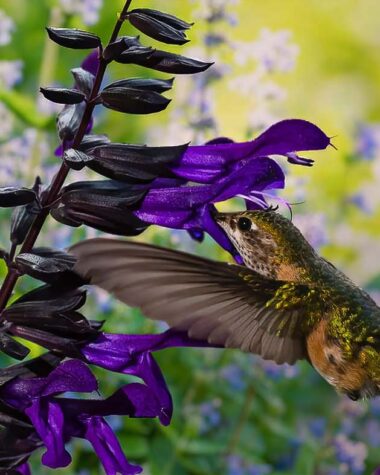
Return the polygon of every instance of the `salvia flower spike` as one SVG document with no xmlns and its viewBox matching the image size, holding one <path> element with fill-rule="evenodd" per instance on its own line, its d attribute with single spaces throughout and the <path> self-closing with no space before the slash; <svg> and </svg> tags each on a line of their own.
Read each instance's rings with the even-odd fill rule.
<svg viewBox="0 0 380 475">
<path fill-rule="evenodd" d="M 134 335 L 102 332 L 102 322 L 87 318 L 83 313 L 88 281 L 74 272 L 76 258 L 63 250 L 36 247 L 35 243 L 49 214 L 62 223 L 74 227 L 85 225 L 116 235 L 139 235 L 151 225 L 187 230 L 198 241 L 207 232 L 222 246 L 238 258 L 224 232 L 214 221 L 215 203 L 239 196 L 264 205 L 267 192 L 284 187 L 284 173 L 271 155 L 284 155 L 290 163 L 311 166 L 311 159 L 300 157 L 297 152 L 325 149 L 331 141 L 319 128 L 308 122 L 293 119 L 276 124 L 254 140 L 242 143 L 222 138 L 201 146 L 180 143 L 165 147 L 153 147 L 143 144 L 112 143 L 106 135 L 91 133 L 95 106 L 130 114 L 152 114 L 165 109 L 171 101 L 165 95 L 173 86 L 173 78 L 126 77 L 102 86 L 107 66 L 113 61 L 141 66 L 170 74 L 191 74 L 203 72 L 213 64 L 142 44 L 139 36 L 118 36 L 125 20 L 146 36 L 167 44 L 181 45 L 187 42 L 187 33 L 192 24 L 170 14 L 147 8 L 130 9 L 133 0 L 126 0 L 107 44 L 97 35 L 83 30 L 49 27 L 47 33 L 52 41 L 65 48 L 93 50 L 78 67 L 71 70 L 74 82 L 70 88 L 42 86 L 40 91 L 48 100 L 64 105 L 57 119 L 57 133 L 61 142 L 55 153 L 62 159 L 60 169 L 50 183 L 42 184 L 37 176 L 33 187 L 0 187 L 0 207 L 13 207 L 10 234 L 10 250 L 1 252 L 8 267 L 7 274 L 0 290 L 0 351 L 16 360 L 23 360 L 29 353 L 28 340 L 46 350 L 41 356 L 0 369 L 0 423 L 4 428 L 0 434 L 0 473 L 29 474 L 28 458 L 38 449 L 42 449 L 42 463 L 50 468 L 66 467 L 72 460 L 66 446 L 75 438 L 85 439 L 90 443 L 108 475 L 141 473 L 142 468 L 128 461 L 112 429 L 105 418 L 114 415 L 135 418 L 157 418 L 164 426 L 170 423 L 173 411 L 171 395 L 153 353 L 174 346 L 209 346 L 206 342 L 190 338 L 185 332 L 171 330 L 155 335 Z M 137 377 L 137 382 L 121 385 L 113 394 L 100 394 L 98 382 L 89 366 L 98 366 L 108 371 Z M 16 283 L 23 274 L 43 284 L 8 304 Z M 65 184 L 68 173 L 86 167 L 95 170 L 103 179 Z"/>
</svg>

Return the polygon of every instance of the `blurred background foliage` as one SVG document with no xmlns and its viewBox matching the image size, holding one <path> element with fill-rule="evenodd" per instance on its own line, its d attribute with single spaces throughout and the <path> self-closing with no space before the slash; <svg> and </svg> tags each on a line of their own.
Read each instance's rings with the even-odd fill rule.
<svg viewBox="0 0 380 475">
<path fill-rule="evenodd" d="M 216 62 L 214 67 L 202 76 L 177 78 L 170 108 L 157 116 L 123 116 L 109 111 L 96 114 L 95 132 L 108 133 L 113 141 L 159 144 L 200 143 L 219 135 L 242 141 L 252 137 L 277 120 L 293 116 L 314 122 L 332 137 L 336 148 L 308 155 L 316 160 L 313 168 L 283 165 L 287 170 L 287 187 L 280 196 L 293 204 L 294 220 L 314 246 L 380 301 L 380 33 L 377 0 L 266 0 L 185 0 L 178 2 L 167 0 L 134 0 L 135 6 L 161 9 L 196 23 L 190 33 L 191 43 L 180 52 Z M 380 461 L 380 400 L 354 403 L 337 395 L 306 363 L 279 366 L 232 350 L 195 350 L 183 348 L 163 351 L 157 356 L 175 400 L 175 412 L 171 427 L 163 428 L 153 420 L 111 420 L 130 459 L 143 464 L 147 475 L 304 475 L 371 474 Z M 2 186 L 22 181 L 29 185 L 38 173 L 46 184 L 55 172 L 58 160 L 53 153 L 57 143 L 54 126 L 56 110 L 38 94 L 39 85 L 71 85 L 70 68 L 77 66 L 82 59 L 78 51 L 63 50 L 47 40 L 45 25 L 88 28 L 107 39 L 122 0 L 0 0 L 0 182 Z M 97 290 L 87 304 L 87 315 L 106 320 L 107 331 L 133 333 L 158 331 L 157 325 L 142 318 L 137 311 L 126 308 Z M 196 245 L 183 233 L 151 228 L 141 239 L 221 259 L 228 258 L 209 240 Z M 39 242 L 62 247 L 97 232 L 83 229 L 71 230 L 50 222 Z M 84 444 L 73 444 L 74 464 L 58 473 L 100 474 L 96 457 Z M 146 69 L 113 64 L 106 82 L 128 76 L 152 74 Z M 107 394 L 120 384 L 119 375 L 101 374 L 102 388 Z M 1 246 L 8 246 L 8 212 L 1 212 Z M 36 284 L 26 278 L 18 285 L 18 295 Z M 35 474 L 50 473 L 34 457 Z M 240 202 L 226 203 L 224 209 L 239 209 Z"/>
</svg>

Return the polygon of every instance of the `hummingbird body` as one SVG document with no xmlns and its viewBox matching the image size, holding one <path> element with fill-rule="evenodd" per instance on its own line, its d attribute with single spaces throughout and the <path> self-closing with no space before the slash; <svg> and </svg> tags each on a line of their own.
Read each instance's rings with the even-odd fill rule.
<svg viewBox="0 0 380 475">
<path fill-rule="evenodd" d="M 339 391 L 354 399 L 380 394 L 380 310 L 370 296 L 330 263 L 318 255 L 296 227 L 288 220 L 272 210 L 217 214 L 216 220 L 226 233 L 246 264 L 241 266 L 215 262 L 188 254 L 138 243 L 99 239 L 82 242 L 72 248 L 71 252 L 78 257 L 77 271 L 92 283 L 114 293 L 116 297 L 132 306 L 139 306 L 146 315 L 152 318 L 167 321 L 170 326 L 187 332 L 193 338 L 206 339 L 211 343 L 259 354 L 266 359 L 293 364 L 298 359 L 306 358 L 322 376 Z"/>
<path fill-rule="evenodd" d="M 279 281 L 288 281 L 307 285 L 309 291 L 303 296 L 306 319 L 302 322 L 308 359 L 318 372 L 339 391 L 348 394 L 353 400 L 363 396 L 372 396 L 379 393 L 380 379 L 380 354 L 374 344 L 378 343 L 380 350 L 380 309 L 367 293 L 354 284 L 351 280 L 327 261 L 319 256 L 294 225 L 280 215 L 272 212 L 247 212 L 235 217 L 231 215 L 220 215 L 219 222 L 226 231 L 248 267 L 259 272 L 264 268 L 265 274 Z M 278 291 L 276 306 L 287 305 L 294 297 L 298 298 L 297 287 L 284 292 L 284 285 Z M 256 228 L 249 237 L 239 231 L 237 221 L 245 216 L 255 224 Z M 255 239 L 255 231 L 262 236 Z"/>
</svg>

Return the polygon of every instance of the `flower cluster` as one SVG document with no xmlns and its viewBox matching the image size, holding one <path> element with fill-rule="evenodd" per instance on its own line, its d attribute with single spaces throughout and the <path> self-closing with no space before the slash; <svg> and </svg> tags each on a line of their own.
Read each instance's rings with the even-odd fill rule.
<svg viewBox="0 0 380 475">
<path fill-rule="evenodd" d="M 8 44 L 11 40 L 11 35 L 14 29 L 14 24 L 11 18 L 6 15 L 4 11 L 0 10 L 0 45 L 2 46 Z"/>
<path fill-rule="evenodd" d="M 284 187 L 284 173 L 271 155 L 283 155 L 290 163 L 311 166 L 312 160 L 298 156 L 299 151 L 325 149 L 331 141 L 317 126 L 303 120 L 291 119 L 275 124 L 251 142 L 236 143 L 226 138 L 217 138 L 204 145 L 192 146 L 188 144 L 154 147 L 138 144 L 112 143 L 107 136 L 91 133 L 95 106 L 130 114 L 152 114 L 164 110 L 170 102 L 164 94 L 173 87 L 173 79 L 124 78 L 102 87 L 106 68 L 113 61 L 123 64 L 132 64 L 171 74 L 193 74 L 207 70 L 212 64 L 142 44 L 138 36 L 119 36 L 120 28 L 126 21 L 145 35 L 163 43 L 181 45 L 187 42 L 186 33 L 191 24 L 167 13 L 146 8 L 130 9 L 132 1 L 128 0 L 118 17 L 109 42 L 105 46 L 97 35 L 83 30 L 48 27 L 47 32 L 50 39 L 63 48 L 93 50 L 79 68 L 72 69 L 74 87 L 42 87 L 41 92 L 46 99 L 63 106 L 57 117 L 57 130 L 61 143 L 57 151 L 62 161 L 58 172 L 46 187 L 37 176 L 31 189 L 18 185 L 0 188 L 0 207 L 13 209 L 10 233 L 10 250 L 1 254 L 9 270 L 0 291 L 0 349 L 11 358 L 24 360 L 30 351 L 18 338 L 35 343 L 48 351 L 41 356 L 0 370 L 0 419 L 4 429 L 1 433 L 0 469 L 27 474 L 29 457 L 37 449 L 43 447 L 42 463 L 53 468 L 68 466 L 72 459 L 65 446 L 74 438 L 88 439 L 108 475 L 140 473 L 142 469 L 127 460 L 112 429 L 104 418 L 108 416 L 128 416 L 134 418 L 158 418 L 163 425 L 169 424 L 173 411 L 171 397 L 160 369 L 151 353 L 174 346 L 208 346 L 205 342 L 191 339 L 184 333 L 169 330 L 157 335 L 126 335 L 101 332 L 102 324 L 85 317 L 80 311 L 86 300 L 85 282 L 73 272 L 75 258 L 66 252 L 44 247 L 35 247 L 35 242 L 49 214 L 63 224 L 75 227 L 84 225 L 117 235 L 138 235 L 153 224 L 188 231 L 192 238 L 200 241 L 206 232 L 240 261 L 226 236 L 214 220 L 215 203 L 239 196 L 245 199 L 248 208 L 265 207 L 268 191 Z M 125 384 L 109 395 L 101 396 L 91 366 L 101 367 L 109 371 L 137 377 L 140 382 Z M 45 284 L 7 305 L 19 277 L 25 274 Z M 64 184 L 70 171 L 87 168 L 101 175 L 102 179 Z M 217 410 L 210 423 L 217 424 Z"/>
<path fill-rule="evenodd" d="M 100 10 L 103 4 L 103 0 L 60 0 L 60 4 L 62 8 L 65 13 L 74 15 L 75 14 L 80 16 L 83 22 L 87 25 L 92 25 L 98 22 Z"/>
<path fill-rule="evenodd" d="M 224 138 L 216 139 L 203 146 L 161 147 L 161 153 L 165 153 L 165 158 L 160 157 L 160 148 L 139 147 L 120 144 L 106 144 L 95 146 L 87 155 L 81 154 L 80 160 L 88 166 L 119 182 L 112 181 L 84 182 L 67 186 L 59 203 L 52 213 L 54 217 L 62 222 L 76 226 L 83 224 L 116 234 L 131 235 L 139 234 L 152 224 L 175 229 L 186 229 L 195 240 L 202 240 L 206 231 L 225 249 L 240 260 L 223 230 L 213 220 L 214 204 L 239 196 L 245 198 L 249 208 L 266 207 L 265 198 L 268 191 L 284 187 L 285 178 L 280 166 L 267 155 L 284 155 L 292 163 L 309 166 L 313 161 L 297 156 L 296 151 L 325 149 L 330 143 L 330 139 L 317 127 L 307 121 L 292 119 L 275 124 L 253 141 L 240 143 Z M 144 166 L 136 162 L 140 157 L 144 157 Z M 178 154 L 173 160 L 170 154 Z M 123 210 L 123 214 L 118 213 L 118 208 Z"/>
<path fill-rule="evenodd" d="M 294 69 L 300 48 L 292 42 L 292 33 L 287 30 L 270 31 L 267 27 L 260 31 L 258 39 L 252 42 L 235 41 L 233 44 L 236 63 L 246 67 L 252 63 L 256 66 L 253 72 L 251 69 L 230 81 L 231 89 L 245 95 L 251 102 L 255 101 L 255 107 L 252 113 L 249 113 L 248 122 L 251 130 L 260 130 L 274 121 L 278 114 L 274 112 L 275 106 L 286 99 L 286 91 L 270 77 L 275 73 L 288 73 Z"/>
</svg>

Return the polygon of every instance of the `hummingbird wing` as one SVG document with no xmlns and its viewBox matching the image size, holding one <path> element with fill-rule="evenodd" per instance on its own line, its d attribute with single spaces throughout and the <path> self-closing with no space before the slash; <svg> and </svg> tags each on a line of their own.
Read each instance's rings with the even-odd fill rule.
<svg viewBox="0 0 380 475">
<path fill-rule="evenodd" d="M 181 330 L 187 330 L 190 337 L 207 340 L 212 343 L 257 354 L 280 363 L 292 363 L 306 356 L 304 345 L 306 313 L 305 297 L 315 294 L 305 285 L 268 279 L 246 267 L 213 261 L 182 252 L 134 242 L 98 238 L 80 242 L 69 249 L 78 259 L 75 270 L 92 284 L 111 292 L 120 300 L 133 307 L 140 307 L 143 313 L 150 318 L 165 321 L 172 327 Z"/>
</svg>

